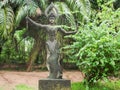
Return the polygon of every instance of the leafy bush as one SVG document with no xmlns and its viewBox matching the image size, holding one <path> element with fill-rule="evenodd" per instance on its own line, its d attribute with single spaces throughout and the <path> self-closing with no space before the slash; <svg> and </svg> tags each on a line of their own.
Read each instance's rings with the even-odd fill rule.
<svg viewBox="0 0 120 90">
<path fill-rule="evenodd" d="M 75 48 L 79 48 L 79 52 L 76 55 L 77 59 L 78 57 L 79 59 L 77 62 L 77 64 L 80 68 L 82 70 L 85 72 L 86 78 L 89 82 L 96 82 L 96 80 L 98 80 L 112 74 L 116 74 L 114 73 L 119 69 L 120 59 L 120 42 L 117 41 L 116 38 L 109 34 L 108 31 L 105 30 L 99 27 L 97 28 L 96 26 L 96 30 L 85 30 L 81 32 L 80 36 L 77 36 L 75 37 L 77 41 L 72 45 L 77 46 L 79 46 Z"/>
<path fill-rule="evenodd" d="M 27 62 L 28 55 L 33 45 L 34 41 L 32 38 L 28 37 L 24 38 L 22 37 L 24 34 L 25 30 L 24 29 L 22 30 L 16 31 L 13 39 L 11 38 L 8 39 L 10 40 L 6 40 L 6 41 L 2 47 L 2 51 L 0 55 L 0 64 L 22 64 Z"/>
<path fill-rule="evenodd" d="M 110 75 L 115 75 L 118 71 L 120 69 L 119 64 L 120 66 L 120 30 L 119 32 L 120 28 L 119 24 L 120 22 L 118 19 L 120 19 L 120 9 L 119 9 L 116 11 L 115 11 L 111 8 L 108 7 L 112 4 L 111 3 L 107 3 L 106 6 L 102 6 L 102 11 L 98 12 L 94 15 L 95 14 L 91 14 L 96 17 L 92 17 L 91 22 L 88 23 L 79 28 L 80 33 L 75 34 L 77 35 L 71 36 L 77 41 L 72 44 L 74 45 L 70 45 L 64 48 L 69 48 L 68 52 L 70 52 L 76 61 L 76 62 L 82 72 L 83 71 L 85 74 L 85 78 L 89 83 L 93 83 L 99 80 L 99 79 L 103 79 Z"/>
</svg>

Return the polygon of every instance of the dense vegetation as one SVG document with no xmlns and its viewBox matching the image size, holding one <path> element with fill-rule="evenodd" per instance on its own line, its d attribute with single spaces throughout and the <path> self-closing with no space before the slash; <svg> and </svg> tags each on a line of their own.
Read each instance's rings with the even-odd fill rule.
<svg viewBox="0 0 120 90">
<path fill-rule="evenodd" d="M 100 79 L 104 79 L 108 76 L 116 75 L 119 73 L 120 67 L 120 41 L 119 35 L 120 37 L 119 29 L 120 31 L 120 24 L 119 26 L 120 20 L 119 22 L 120 16 L 120 9 L 115 10 L 113 7 L 113 3 L 114 2 L 110 1 L 103 4 L 99 3 L 101 7 L 100 11 L 97 11 L 93 13 L 92 14 L 90 22 L 87 23 L 82 25 L 83 26 L 79 29 L 80 33 L 79 33 L 74 36 L 71 36 L 77 41 L 72 44 L 73 45 L 66 46 L 67 49 L 70 48 L 72 49 L 68 52 L 73 52 L 70 54 L 75 54 L 71 56 L 73 57 L 72 58 L 77 61 L 76 62 L 80 69 L 80 70 L 84 71 L 84 72 L 86 76 L 86 80 L 90 83 L 95 82 Z"/>
<path fill-rule="evenodd" d="M 3 64 L 15 64 L 27 64 L 27 71 L 30 71 L 32 68 L 33 64 L 44 64 L 44 63 L 46 60 L 46 53 L 45 48 L 46 34 L 44 31 L 37 27 L 36 27 L 24 20 L 27 15 L 31 17 L 31 18 L 44 24 L 46 24 L 48 23 L 46 18 L 44 14 L 45 8 L 52 2 L 49 0 L 30 0 L 29 2 L 26 0 L 5 0 L 0 2 L 0 7 L 1 11 L 0 16 L 1 16 L 0 21 L 1 21 L 0 26 L 0 37 L 1 46 L 0 44 L 1 61 L 0 63 Z M 57 1 L 58 0 L 54 1 L 54 5 L 55 4 L 59 11 L 59 18 L 57 21 L 58 24 L 66 25 L 69 27 L 70 25 L 72 29 L 77 27 L 75 26 L 85 19 L 86 19 L 89 17 L 90 11 L 89 13 L 90 5 L 90 4 L 88 0 L 82 2 L 78 0 L 75 3 L 74 0 L 70 1 L 71 0 L 66 0 L 65 2 Z M 58 33 L 58 38 L 62 45 L 63 41 L 64 43 L 62 36 L 59 34 Z M 66 28 L 68 28 L 67 27 L 63 26 Z M 77 3 L 78 1 L 79 3 L 79 4 Z M 74 6 L 74 7 L 71 6 L 75 5 Z"/>
<path fill-rule="evenodd" d="M 60 25 L 65 25 L 62 27 L 68 30 L 70 28 L 74 29 L 72 30 L 78 29 L 78 31 L 76 35 L 64 37 L 60 34 L 58 32 L 57 38 L 60 42 L 62 47 L 63 45 L 64 47 L 65 48 L 61 48 L 61 52 L 63 61 L 71 62 L 77 65 L 81 71 L 85 73 L 85 78 L 87 82 L 91 83 L 96 82 L 101 79 L 105 79 L 108 76 L 118 76 L 120 68 L 120 12 L 120 5 L 119 0 L 64 0 L 66 1 L 60 0 L 29 0 L 29 2 L 26 0 L 2 0 L 4 1 L 0 1 L 0 64 L 2 65 L 6 64 L 9 65 L 13 64 L 17 65 L 20 64 L 24 65 L 23 64 L 27 66 L 27 71 L 31 70 L 33 65 L 43 65 L 45 64 L 46 56 L 45 45 L 46 37 L 46 33 L 42 30 L 27 22 L 25 18 L 27 15 L 31 17 L 33 19 L 40 22 L 41 23 L 47 24 L 48 23 L 46 18 L 44 14 L 45 9 L 52 1 L 55 4 L 59 11 L 59 18 L 56 22 Z"/>
</svg>

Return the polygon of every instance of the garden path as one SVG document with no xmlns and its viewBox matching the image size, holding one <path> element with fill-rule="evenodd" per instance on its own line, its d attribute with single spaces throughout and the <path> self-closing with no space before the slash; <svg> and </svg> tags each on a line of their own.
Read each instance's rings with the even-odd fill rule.
<svg viewBox="0 0 120 90">
<path fill-rule="evenodd" d="M 37 71 L 31 72 L 23 72 L 19 71 L 21 72 L 17 71 L 0 71 L 0 88 L 2 88 L 4 90 L 14 90 L 15 86 L 17 85 L 24 84 L 32 87 L 36 89 L 37 90 L 38 86 L 38 80 L 41 79 L 46 78 L 48 75 L 49 74 L 48 71 L 43 71 L 35 72 Z M 82 81 L 84 76 L 83 75 L 80 71 L 64 71 L 63 74 L 63 78 L 66 79 L 70 79 L 72 83 L 73 82 L 80 82 Z"/>
</svg>

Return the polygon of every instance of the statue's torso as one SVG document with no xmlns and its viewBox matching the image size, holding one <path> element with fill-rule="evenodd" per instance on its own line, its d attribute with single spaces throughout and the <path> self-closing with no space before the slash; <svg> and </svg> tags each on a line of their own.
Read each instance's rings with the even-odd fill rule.
<svg viewBox="0 0 120 90">
<path fill-rule="evenodd" d="M 54 63 L 58 64 L 59 52 L 59 45 L 57 41 L 56 40 L 52 41 L 49 40 L 46 42 L 48 51 L 47 54 L 47 61 L 50 63 Z"/>
<path fill-rule="evenodd" d="M 52 63 L 57 64 L 58 64 L 59 52 L 60 54 L 59 48 L 59 44 L 57 40 L 56 41 L 56 36 L 58 28 L 54 26 L 48 26 L 47 29 L 48 38 L 47 43 L 46 41 L 48 51 L 47 52 L 47 60 L 48 62 L 54 64 Z"/>
<path fill-rule="evenodd" d="M 55 39 L 58 28 L 56 26 L 52 26 L 48 25 L 47 29 L 47 33 L 49 37 L 53 36 L 52 37 L 54 36 Z"/>
</svg>

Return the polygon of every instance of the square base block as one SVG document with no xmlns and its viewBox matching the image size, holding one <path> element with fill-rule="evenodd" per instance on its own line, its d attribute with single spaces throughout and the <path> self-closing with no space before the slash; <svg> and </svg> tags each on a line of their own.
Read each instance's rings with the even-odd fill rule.
<svg viewBox="0 0 120 90">
<path fill-rule="evenodd" d="M 39 90 L 71 90 L 71 81 L 70 80 L 60 79 L 42 79 L 40 80 L 39 81 Z"/>
</svg>

